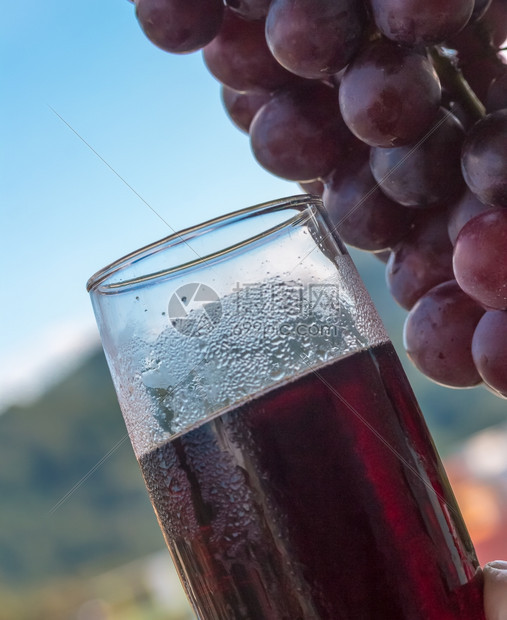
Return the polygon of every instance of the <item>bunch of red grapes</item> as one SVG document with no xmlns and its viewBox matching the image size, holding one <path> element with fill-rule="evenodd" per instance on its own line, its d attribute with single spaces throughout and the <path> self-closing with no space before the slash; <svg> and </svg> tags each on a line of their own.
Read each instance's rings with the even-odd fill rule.
<svg viewBox="0 0 507 620">
<path fill-rule="evenodd" d="M 507 37 L 507 0 L 135 0 L 137 17 L 146 35 L 154 44 L 174 54 L 202 50 L 208 70 L 221 82 L 224 106 L 235 125 L 249 134 L 253 153 L 260 164 L 274 175 L 298 182 L 305 191 L 322 196 L 332 225 L 347 244 L 373 253 L 386 262 L 387 284 L 395 300 L 408 311 L 403 339 L 409 356 L 418 368 L 436 382 L 453 387 L 468 387 L 483 383 L 498 395 L 507 396 L 507 69 L 500 50 Z"/>
</svg>

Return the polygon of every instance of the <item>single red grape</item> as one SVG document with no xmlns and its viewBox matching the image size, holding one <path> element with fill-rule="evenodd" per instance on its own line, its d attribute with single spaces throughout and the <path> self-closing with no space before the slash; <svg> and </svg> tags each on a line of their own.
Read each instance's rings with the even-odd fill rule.
<svg viewBox="0 0 507 620">
<path fill-rule="evenodd" d="M 481 378 L 473 361 L 471 349 L 472 338 L 477 324 L 484 313 L 484 309 L 462 291 L 454 279 L 437 285 L 420 298 L 407 316 L 404 327 L 404 345 L 410 359 L 420 371 L 433 380 L 441 384 L 452 387 L 470 387 L 481 383 Z"/>
<path fill-rule="evenodd" d="M 350 134 L 341 119 L 336 91 L 331 87 L 318 81 L 297 89 L 283 90 L 274 94 L 270 101 L 261 108 L 254 118 L 250 128 L 251 145 L 254 154 L 260 164 L 274 174 L 290 180 L 307 181 L 325 177 L 337 164 Z"/>
<path fill-rule="evenodd" d="M 462 126 L 452 113 L 440 107 L 435 124 L 428 131 L 416 144 L 389 148 L 372 147 L 370 163 L 373 175 L 384 193 L 394 201 L 406 206 L 417 207 L 425 207 L 450 200 L 462 190 L 463 182 L 460 167 L 460 157 L 464 134 Z"/>
<path fill-rule="evenodd" d="M 385 36 L 397 42 L 410 46 L 421 45 L 430 45 L 441 43 L 454 34 L 460 31 L 468 23 L 474 8 L 474 0 L 370 0 L 373 17 L 378 28 Z"/>
<path fill-rule="evenodd" d="M 394 246 L 410 231 L 416 212 L 392 201 L 380 191 L 371 173 L 367 155 L 351 157 L 336 169 L 326 181 L 323 199 L 331 224 L 346 244 L 368 251 L 380 251 Z"/>
<path fill-rule="evenodd" d="M 507 309 L 507 209 L 499 208 L 489 210 L 476 216 L 465 224 L 458 235 L 455 243 L 453 261 L 454 273 L 457 281 L 463 290 L 470 296 L 489 309 Z"/>
<path fill-rule="evenodd" d="M 370 44 L 357 55 L 349 65 L 340 83 L 339 98 L 343 119 L 351 131 L 360 139 L 373 146 L 386 147 L 405 145 L 415 141 L 429 128 L 436 118 L 440 103 L 441 93 L 440 81 L 430 61 L 423 55 L 410 49 L 404 48 L 386 40 L 380 40 Z"/>
<path fill-rule="evenodd" d="M 266 40 L 274 56 L 280 64 L 292 72 L 303 77 L 318 79 L 337 72 L 347 65 L 359 46 L 365 25 L 365 13 L 362 3 L 355 0 L 273 0 L 266 19 Z"/>
<path fill-rule="evenodd" d="M 136 0 L 136 15 L 143 30 L 152 43 L 168 52 L 177 53 L 185 53 L 194 51 L 203 47 L 207 44 L 218 34 L 223 18 L 224 8 L 222 0 Z"/>
<path fill-rule="evenodd" d="M 473 193 L 483 202 L 492 206 L 507 206 L 507 109 L 494 112 L 477 122 L 468 134 L 463 145 L 462 160 L 463 175 L 467 184 Z"/>
<path fill-rule="evenodd" d="M 452 245 L 447 234 L 447 222 L 448 214 L 446 210 L 431 209 L 418 215 L 413 228 L 403 240 L 394 249 L 386 266 L 386 278 L 389 290 L 396 301 L 406 309 L 410 309 L 424 293 L 436 285 L 453 278 L 452 263 Z"/>
<path fill-rule="evenodd" d="M 273 57 L 266 43 L 264 32 L 264 21 L 247 21 L 239 17 L 231 9 L 226 9 L 221 29 L 217 36 L 204 49 L 203 54 L 205 62 L 210 72 L 223 84 L 237 91 L 243 92 L 250 91 L 271 91 L 296 80 L 295 76 L 283 68 Z"/>
<path fill-rule="evenodd" d="M 496 310 L 486 312 L 482 317 L 475 330 L 472 341 L 472 355 L 478 371 L 485 383 L 494 390 L 507 397 L 507 312 Z"/>
</svg>

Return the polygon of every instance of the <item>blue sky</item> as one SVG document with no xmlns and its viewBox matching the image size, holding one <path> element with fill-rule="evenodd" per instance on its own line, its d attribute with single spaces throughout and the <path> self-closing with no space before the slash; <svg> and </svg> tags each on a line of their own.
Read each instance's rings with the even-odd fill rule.
<svg viewBox="0 0 507 620">
<path fill-rule="evenodd" d="M 223 110 L 218 83 L 208 74 L 199 52 L 189 55 L 169 55 L 148 42 L 135 19 L 134 6 L 127 0 L 90 0 L 78 2 L 24 0 L 3 3 L 0 30 L 0 261 L 2 313 L 0 317 L 0 412 L 10 400 L 28 397 L 69 364 L 69 354 L 97 345 L 97 331 L 85 283 L 94 272 L 125 253 L 172 233 L 154 211 L 176 230 L 229 211 L 274 198 L 300 193 L 298 186 L 270 175 L 255 162 L 246 137 L 231 123 Z M 388 317 L 398 312 L 386 293 Z M 400 336 L 403 319 L 399 319 L 396 335 Z"/>
<path fill-rule="evenodd" d="M 161 51 L 146 39 L 135 18 L 134 6 L 126 0 L 91 0 L 76 2 L 27 0 L 19 3 L 3 3 L 0 30 L 0 72 L 3 81 L 0 102 L 0 184 L 2 305 L 4 310 L 0 327 L 0 399 L 11 384 L 24 385 L 24 377 L 35 383 L 68 351 L 93 341 L 94 321 L 84 283 L 92 273 L 123 254 L 172 232 L 145 203 L 176 229 L 240 207 L 299 192 L 297 185 L 274 178 L 255 163 L 246 136 L 236 129 L 223 112 L 218 84 L 207 72 L 199 53 L 176 56 Z M 115 173 L 77 136 L 77 132 L 109 165 Z M 52 108 L 71 126 L 75 133 L 50 109 Z"/>
</svg>

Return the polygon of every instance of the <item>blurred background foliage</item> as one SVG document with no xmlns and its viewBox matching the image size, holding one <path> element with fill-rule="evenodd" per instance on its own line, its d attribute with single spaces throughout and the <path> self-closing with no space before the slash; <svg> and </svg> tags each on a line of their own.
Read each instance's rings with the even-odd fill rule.
<svg viewBox="0 0 507 620">
<path fill-rule="evenodd" d="M 173 570 L 145 490 L 125 429 L 102 352 L 97 350 L 29 407 L 12 407 L 0 416 L 0 620 L 108 620 L 182 620 L 193 618 Z M 451 390 L 432 384 L 411 367 L 402 351 L 400 328 L 405 313 L 395 305 L 386 293 L 381 262 L 372 257 L 353 253 L 355 260 L 399 351 L 441 453 L 450 456 L 476 431 L 506 421 L 506 402 L 495 397 L 482 388 L 462 391 Z"/>
</svg>

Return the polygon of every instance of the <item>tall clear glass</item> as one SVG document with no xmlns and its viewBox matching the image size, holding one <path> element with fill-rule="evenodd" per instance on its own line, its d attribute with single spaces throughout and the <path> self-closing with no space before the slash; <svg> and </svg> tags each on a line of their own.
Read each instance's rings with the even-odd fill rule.
<svg viewBox="0 0 507 620">
<path fill-rule="evenodd" d="M 482 618 L 481 574 L 467 531 L 409 384 L 370 299 L 344 247 L 327 226 L 320 201 L 306 194 L 245 209 L 180 232 L 120 259 L 91 278 L 88 285 L 108 362 L 126 423 L 157 517 L 183 584 L 198 617 L 205 620 L 359 620 L 363 619 L 462 620 Z"/>
</svg>

